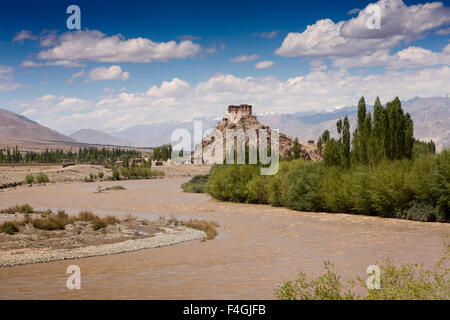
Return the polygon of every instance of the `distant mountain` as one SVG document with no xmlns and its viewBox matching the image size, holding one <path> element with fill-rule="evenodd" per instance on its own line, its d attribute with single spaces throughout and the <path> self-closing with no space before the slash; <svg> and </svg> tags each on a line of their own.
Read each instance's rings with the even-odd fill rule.
<svg viewBox="0 0 450 320">
<path fill-rule="evenodd" d="M 292 137 L 298 137 L 300 141 L 314 140 L 316 141 L 323 131 L 329 129 L 333 136 L 337 135 L 336 130 L 336 121 L 348 114 L 352 132 L 356 126 L 356 120 L 357 106 L 348 106 L 327 112 L 324 111 L 320 112 L 311 111 L 288 114 L 268 114 L 258 116 L 258 120 L 263 124 L 267 125 L 274 129 L 280 129 L 280 131 Z M 414 121 L 415 137 L 422 140 L 431 140 L 435 141 L 439 150 L 445 146 L 450 147 L 450 98 L 420 98 L 418 97 L 407 101 L 403 101 L 402 105 L 405 111 L 410 113 Z M 119 132 L 114 133 L 115 136 L 134 141 L 140 146 L 157 146 L 170 142 L 171 135 L 174 130 L 179 128 L 188 130 L 192 135 L 193 129 L 193 122 L 167 122 L 155 124 L 133 126 Z M 203 130 L 216 126 L 219 120 L 208 119 L 203 121 Z M 367 110 L 373 112 L 373 106 L 367 105 Z M 257 111 L 257 106 L 254 106 L 254 111 Z"/>
<path fill-rule="evenodd" d="M 17 114 L 4 109 L 0 109 L 0 136 L 18 139 L 28 139 L 48 141 L 75 142 L 72 138 L 66 136 L 58 132 L 43 126 L 36 122 Z"/>
<path fill-rule="evenodd" d="M 82 143 L 95 144 L 105 145 L 122 146 L 133 146 L 136 144 L 129 140 L 124 139 L 105 133 L 101 131 L 90 129 L 82 129 L 70 135 L 70 138 Z"/>
<path fill-rule="evenodd" d="M 114 135 L 124 139 L 128 139 L 136 142 L 137 146 L 146 147 L 153 147 L 165 144 L 170 143 L 172 132 L 177 129 L 187 129 L 193 138 L 193 121 L 189 122 L 168 122 L 153 124 L 133 126 L 118 132 L 114 132 Z M 202 119 L 203 131 L 212 128 L 217 124 L 217 120 L 208 119 L 203 121 Z"/>
<path fill-rule="evenodd" d="M 414 123 L 414 135 L 417 139 L 424 140 L 433 140 L 440 151 L 443 147 L 450 147 L 450 98 L 417 98 L 406 101 L 402 101 L 402 106 L 405 111 L 410 113 Z M 350 106 L 330 112 L 326 112 L 306 115 L 302 114 L 277 114 L 269 115 L 259 118 L 261 122 L 273 128 L 278 128 L 287 134 L 293 137 L 297 137 L 301 140 L 317 140 L 318 136 L 325 130 L 329 130 L 333 136 L 337 136 L 336 127 L 336 121 L 348 114 L 352 132 L 356 126 L 356 120 L 357 106 Z M 369 105 L 367 107 L 368 111 L 373 112 L 373 106 Z"/>
</svg>

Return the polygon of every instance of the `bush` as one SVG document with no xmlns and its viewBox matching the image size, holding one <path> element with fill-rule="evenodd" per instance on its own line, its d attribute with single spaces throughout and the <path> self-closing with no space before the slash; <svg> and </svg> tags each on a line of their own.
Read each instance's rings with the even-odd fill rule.
<svg viewBox="0 0 450 320">
<path fill-rule="evenodd" d="M 25 205 L 17 206 L 19 207 L 16 206 L 17 211 L 23 213 L 33 213 L 34 211 L 33 207 L 28 204 L 23 204 Z"/>
<path fill-rule="evenodd" d="M 104 175 L 104 172 L 102 171 L 101 170 L 98 174 L 98 178 L 101 179 L 103 179 Z"/>
<path fill-rule="evenodd" d="M 300 272 L 298 279 L 293 281 L 289 281 L 278 287 L 275 292 L 277 298 L 284 300 L 354 300 L 358 299 L 375 300 L 450 300 L 450 270 L 445 266 L 449 257 L 449 243 L 445 242 L 444 256 L 433 266 L 427 269 L 424 265 L 411 264 L 407 264 L 399 266 L 394 265 L 389 259 L 384 260 L 379 266 L 381 271 L 380 278 L 381 282 L 380 289 L 368 289 L 365 280 L 359 277 L 353 280 L 348 281 L 346 285 L 342 283 L 339 275 L 335 272 L 333 264 L 325 261 L 325 273 L 317 278 L 310 281 L 308 281 L 304 273 Z M 365 296 L 360 296 L 353 291 L 357 285 L 366 290 L 367 292 Z"/>
<path fill-rule="evenodd" d="M 120 180 L 120 174 L 119 172 L 115 167 L 112 172 L 112 179 L 115 180 Z"/>
<path fill-rule="evenodd" d="M 49 181 L 49 180 L 48 176 L 44 173 L 39 173 L 36 177 L 36 181 L 39 183 L 48 183 Z"/>
<path fill-rule="evenodd" d="M 34 175 L 30 174 L 26 175 L 25 179 L 25 183 L 30 184 L 34 183 L 35 182 L 35 178 Z"/>
<path fill-rule="evenodd" d="M 375 215 L 383 217 L 393 217 L 424 221 L 434 221 L 445 222 L 450 221 L 450 150 L 444 150 L 441 154 L 424 156 L 413 160 L 383 160 L 377 166 L 355 165 L 347 169 L 326 166 L 322 163 L 299 160 L 285 161 L 281 162 L 279 172 L 273 176 L 260 176 L 258 165 L 216 165 L 211 170 L 206 192 L 216 199 L 237 202 L 266 203 L 276 206 L 282 206 L 297 210 L 308 211 L 318 211 Z"/>
<path fill-rule="evenodd" d="M 125 179 L 129 179 L 130 177 L 130 171 L 126 168 L 121 168 L 120 171 L 120 175 L 124 177 Z"/>
<path fill-rule="evenodd" d="M 206 234 L 206 238 L 207 240 L 211 240 L 215 238 L 217 236 L 217 232 L 216 227 L 220 226 L 217 223 L 209 221 L 203 220 L 193 220 L 191 219 L 186 222 L 182 222 L 182 224 L 189 228 L 191 228 L 201 230 L 205 232 Z"/>
<path fill-rule="evenodd" d="M 195 176 L 190 180 L 187 182 L 182 184 L 181 187 L 184 191 L 184 192 L 195 193 L 205 193 L 206 187 L 208 183 L 209 178 L 209 174 L 204 174 L 206 175 L 201 175 Z"/>
<path fill-rule="evenodd" d="M 19 230 L 16 224 L 12 222 L 5 222 L 1 224 L 0 225 L 0 232 L 5 233 L 11 235 L 19 231 Z"/>
<path fill-rule="evenodd" d="M 89 211 L 80 211 L 78 215 L 77 220 L 84 221 L 94 221 L 99 220 L 99 217 L 91 212 Z"/>
</svg>

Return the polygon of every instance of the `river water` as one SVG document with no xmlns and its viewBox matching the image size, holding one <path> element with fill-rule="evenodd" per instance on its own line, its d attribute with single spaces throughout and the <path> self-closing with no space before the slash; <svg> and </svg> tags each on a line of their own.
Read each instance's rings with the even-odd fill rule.
<svg viewBox="0 0 450 320">
<path fill-rule="evenodd" d="M 98 194 L 94 192 L 98 185 L 106 186 L 117 185 L 117 182 L 60 184 L 0 192 L 0 207 L 28 203 L 37 208 L 66 209 L 70 214 L 86 209 L 98 214 L 132 215 L 152 218 L 174 216 L 181 219 L 189 218 L 214 220 L 220 224 L 218 237 L 210 241 L 192 241 L 172 246 L 114 255 L 4 268 L 0 268 L 0 299 L 173 299 L 274 299 L 274 289 L 284 281 L 294 279 L 300 270 L 316 277 L 323 269 L 323 261 L 328 260 L 334 262 L 337 270 L 346 279 L 353 278 L 357 275 L 364 276 L 368 266 L 389 256 L 396 264 L 409 262 L 431 264 L 442 255 L 442 235 L 450 232 L 450 224 L 427 223 L 353 215 L 299 212 L 262 205 L 239 204 L 216 201 L 206 195 L 183 193 L 179 186 L 188 178 L 168 178 L 158 180 L 120 181 L 127 191 L 114 191 Z M 66 289 L 67 266 L 77 264 L 81 270 L 81 290 L 70 290 Z"/>
</svg>

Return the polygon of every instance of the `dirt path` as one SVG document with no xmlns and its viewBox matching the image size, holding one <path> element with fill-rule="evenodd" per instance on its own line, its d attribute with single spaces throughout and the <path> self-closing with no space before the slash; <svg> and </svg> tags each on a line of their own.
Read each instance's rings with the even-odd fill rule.
<svg viewBox="0 0 450 320">
<path fill-rule="evenodd" d="M 82 298 L 93 299 L 106 298 L 143 299 L 273 299 L 274 288 L 284 280 L 294 279 L 300 269 L 312 275 L 318 274 L 322 269 L 324 259 L 335 262 L 337 270 L 347 278 L 365 274 L 366 267 L 389 255 L 396 263 L 417 262 L 431 263 L 439 258 L 442 248 L 441 235 L 450 232 L 450 225 L 349 215 L 295 212 L 287 209 L 260 205 L 235 204 L 211 200 L 208 195 L 182 193 L 179 187 L 187 178 L 168 178 L 160 180 L 120 181 L 128 190 L 115 193 L 94 193 L 98 184 L 76 183 L 72 184 L 41 186 L 0 193 L 0 208 L 27 202 L 36 208 L 64 208 L 68 212 L 76 213 L 82 209 L 89 209 L 98 214 L 134 215 L 149 218 L 168 217 L 206 219 L 216 221 L 222 226 L 218 228 L 219 236 L 211 241 L 192 241 L 173 246 L 116 255 L 4 268 L 0 268 L 0 299 L 16 298 L 33 299 L 39 298 L 58 299 Z M 68 290 L 65 285 L 67 277 L 66 270 L 71 263 L 80 266 L 82 275 L 82 290 Z M 118 182 L 103 182 L 104 187 Z"/>
</svg>

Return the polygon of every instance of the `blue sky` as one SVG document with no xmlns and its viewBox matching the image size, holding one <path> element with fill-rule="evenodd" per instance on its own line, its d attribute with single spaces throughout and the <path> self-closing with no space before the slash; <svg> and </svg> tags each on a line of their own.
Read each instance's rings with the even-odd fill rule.
<svg viewBox="0 0 450 320">
<path fill-rule="evenodd" d="M 365 95 L 369 100 L 379 95 L 383 101 L 398 96 L 405 100 L 416 96 L 444 96 L 449 92 L 450 22 L 449 1 L 431 2 L 390 0 L 372 1 L 157 1 L 16 1 L 2 4 L 0 15 L 0 107 L 22 114 L 45 125 L 68 133 L 84 127 L 113 131 L 135 124 L 187 120 L 197 117 L 221 116 L 227 104 L 252 103 L 256 112 L 292 112 L 308 110 L 323 110 L 355 103 L 360 95 Z M 66 28 L 67 8 L 72 3 L 81 8 L 81 31 L 71 31 Z M 365 24 L 370 15 L 366 10 L 370 4 L 380 7 L 381 29 L 369 30 Z"/>
</svg>

